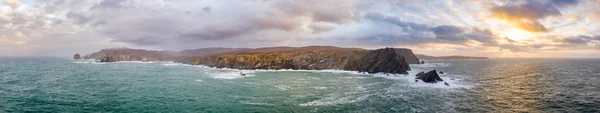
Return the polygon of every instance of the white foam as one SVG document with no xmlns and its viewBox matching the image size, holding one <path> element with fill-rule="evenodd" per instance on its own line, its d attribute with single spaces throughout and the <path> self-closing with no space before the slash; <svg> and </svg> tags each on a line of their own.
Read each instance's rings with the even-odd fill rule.
<svg viewBox="0 0 600 113">
<path fill-rule="evenodd" d="M 445 81 L 434 84 L 429 83 L 425 83 L 419 80 L 419 82 L 414 82 L 416 77 L 415 75 L 420 72 L 427 72 L 433 70 L 431 67 L 449 66 L 452 64 L 444 63 L 427 63 L 424 65 L 411 65 L 412 69 L 411 71 L 407 71 L 409 74 L 389 74 L 381 73 L 367 74 L 359 73 L 358 71 L 336 70 L 331 69 L 325 70 L 295 70 L 291 69 L 269 70 L 264 69 L 250 70 L 243 70 L 227 68 L 217 68 L 201 65 L 194 65 L 197 67 L 207 70 L 209 77 L 220 79 L 235 79 L 249 77 L 253 77 L 255 73 L 264 72 L 302 72 L 325 73 L 330 73 L 347 74 L 355 75 L 357 76 L 344 77 L 350 79 L 363 79 L 371 77 L 378 77 L 387 79 L 398 80 L 402 80 L 408 82 L 410 86 L 417 87 L 443 88 L 470 88 L 471 86 L 460 83 L 461 78 L 453 77 L 451 76 L 461 76 L 459 75 L 455 75 L 450 73 L 440 74 L 440 77 Z M 290 87 L 276 86 L 279 89 L 284 90 L 288 90 Z M 173 63 L 171 65 L 187 65 L 189 64 Z M 451 85 L 449 86 L 444 85 L 444 82 L 447 82 Z M 245 76 L 241 76 L 240 73 L 241 72 L 247 75 Z"/>
<path fill-rule="evenodd" d="M 186 64 L 177 63 L 169 62 L 171 63 L 165 63 L 161 65 L 168 66 L 183 66 Z"/>
<path fill-rule="evenodd" d="M 317 86 L 312 88 L 320 90 L 328 89 L 328 87 L 321 86 Z"/>
<path fill-rule="evenodd" d="M 253 74 L 245 73 L 243 73 L 247 75 L 245 76 L 240 75 L 240 71 L 224 71 L 218 72 L 210 71 L 212 72 L 207 72 L 208 76 L 213 78 L 222 79 L 234 79 L 247 77 L 251 77 L 255 76 Z"/>
<path fill-rule="evenodd" d="M 424 64 L 412 64 L 409 66 L 414 67 L 448 67 L 452 65 L 449 63 L 426 63 Z"/>
<path fill-rule="evenodd" d="M 200 79 L 197 79 L 193 81 L 199 82 L 203 82 L 204 81 Z"/>
<path fill-rule="evenodd" d="M 246 101 L 241 101 L 240 103 L 252 105 L 263 105 L 268 106 L 272 106 L 275 104 L 265 103 L 254 102 Z"/>
<path fill-rule="evenodd" d="M 141 63 L 145 64 L 150 63 L 157 63 L 153 61 L 118 61 L 114 63 Z"/>
<path fill-rule="evenodd" d="M 352 103 L 357 102 L 365 100 L 370 96 L 373 96 L 369 94 L 367 95 L 362 95 L 357 97 L 355 96 L 345 96 L 338 94 L 331 94 L 327 97 L 323 98 L 309 102 L 305 103 L 299 104 L 299 106 L 321 106 L 334 105 Z"/>
<path fill-rule="evenodd" d="M 275 85 L 274 87 L 278 88 L 280 90 L 285 90 L 283 91 L 288 90 L 292 88 L 290 86 L 282 85 Z"/>
</svg>

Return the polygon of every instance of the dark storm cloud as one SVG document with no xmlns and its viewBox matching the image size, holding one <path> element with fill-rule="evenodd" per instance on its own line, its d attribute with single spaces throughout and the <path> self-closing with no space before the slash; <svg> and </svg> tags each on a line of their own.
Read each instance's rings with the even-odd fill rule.
<svg viewBox="0 0 600 113">
<path fill-rule="evenodd" d="M 551 0 L 552 3 L 558 6 L 571 5 L 575 5 L 579 3 L 579 0 Z"/>
<path fill-rule="evenodd" d="M 401 27 L 405 30 L 407 30 L 424 31 L 429 29 L 429 26 L 428 26 L 424 24 L 419 24 L 411 22 L 407 22 L 403 21 L 397 17 L 393 16 L 387 16 L 383 14 L 379 13 L 376 13 L 370 12 L 366 14 L 365 14 L 364 18 L 367 19 L 375 21 L 388 23 L 393 24 L 397 26 Z"/>
<path fill-rule="evenodd" d="M 399 18 L 394 16 L 386 16 L 380 13 L 366 13 L 363 18 L 374 21 L 378 23 L 386 23 L 400 28 L 401 30 L 397 31 L 393 31 L 386 33 L 375 34 L 371 36 L 365 36 L 368 38 L 372 38 L 381 42 L 388 43 L 417 43 L 415 44 L 424 43 L 435 42 L 439 43 L 462 44 L 469 40 L 475 40 L 480 42 L 487 43 L 492 42 L 495 37 L 488 29 L 483 30 L 476 28 L 466 28 L 450 25 L 443 25 L 432 27 L 424 24 L 420 24 L 412 22 L 407 22 L 403 21 Z M 393 32 L 403 32 L 400 34 Z"/>
<path fill-rule="evenodd" d="M 449 41 L 462 41 L 460 42 L 467 40 L 465 36 L 465 30 L 462 28 L 454 26 L 444 25 L 440 25 L 442 26 L 439 26 L 432 28 L 431 29 L 435 35 L 437 39 L 439 39 Z"/>
<path fill-rule="evenodd" d="M 589 43 L 594 40 L 600 40 L 600 36 L 593 36 L 595 37 L 584 35 L 577 35 L 579 36 L 574 36 L 568 37 L 563 39 L 562 42 L 570 44 L 585 44 Z"/>
</svg>

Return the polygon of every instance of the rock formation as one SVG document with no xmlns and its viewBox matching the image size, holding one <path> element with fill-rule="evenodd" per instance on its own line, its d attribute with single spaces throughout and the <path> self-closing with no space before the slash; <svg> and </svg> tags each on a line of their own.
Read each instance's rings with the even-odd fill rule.
<svg viewBox="0 0 600 113">
<path fill-rule="evenodd" d="M 102 62 L 129 61 L 161 61 L 170 60 L 182 63 L 197 65 L 204 65 L 219 68 L 250 69 L 303 69 L 310 70 L 333 69 L 356 71 L 370 73 L 377 73 L 406 74 L 410 69 L 406 57 L 409 57 L 413 63 L 419 63 L 419 61 L 415 56 L 410 49 L 396 48 L 389 48 L 374 50 L 368 50 L 357 48 L 342 48 L 330 46 L 308 46 L 306 47 L 271 47 L 251 49 L 245 48 L 235 49 L 221 48 L 188 50 L 180 52 L 164 51 L 154 51 L 139 49 L 120 48 L 110 49 L 106 49 L 90 54 L 83 56 L 87 59 L 96 59 Z M 204 55 L 202 56 L 188 56 L 186 55 Z M 189 54 L 185 54 L 181 52 L 192 52 Z"/>
<path fill-rule="evenodd" d="M 412 64 L 420 64 L 420 60 L 419 59 L 412 51 L 412 50 L 404 48 L 395 48 L 395 50 L 397 53 L 399 55 L 404 57 L 407 63 Z"/>
<path fill-rule="evenodd" d="M 394 48 L 384 48 L 386 49 L 370 50 L 342 49 L 336 50 L 297 50 L 277 52 L 259 52 L 241 53 L 225 54 L 202 57 L 190 58 L 190 59 L 178 61 L 183 63 L 195 65 L 203 65 L 220 68 L 249 69 L 304 69 L 311 70 L 332 69 L 347 70 L 372 73 L 376 73 L 380 72 L 384 73 L 401 74 L 407 74 L 407 71 L 411 69 L 403 57 L 397 53 Z"/>
<path fill-rule="evenodd" d="M 422 72 L 421 72 L 417 74 L 416 75 L 416 79 L 419 79 L 427 83 L 436 83 L 440 81 L 444 81 L 438 76 L 440 75 L 438 75 L 436 70 L 433 70 L 426 73 Z"/>
<path fill-rule="evenodd" d="M 99 62 L 114 62 L 118 61 L 115 57 L 111 56 L 105 56 L 99 60 L 101 61 Z"/>
<path fill-rule="evenodd" d="M 82 59 L 80 55 L 81 54 L 76 53 L 78 54 L 74 54 L 73 56 L 73 59 L 77 60 Z"/>
</svg>

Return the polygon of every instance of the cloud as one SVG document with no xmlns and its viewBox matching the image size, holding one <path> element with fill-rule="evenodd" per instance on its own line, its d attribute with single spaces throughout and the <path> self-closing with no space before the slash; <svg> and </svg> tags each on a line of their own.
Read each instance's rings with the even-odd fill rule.
<svg viewBox="0 0 600 113">
<path fill-rule="evenodd" d="M 493 14 L 491 15 L 493 18 L 497 18 L 508 21 L 516 27 L 529 31 L 534 32 L 548 32 L 550 29 L 543 25 L 537 20 L 552 16 L 557 16 L 562 15 L 558 7 L 562 6 L 573 5 L 577 4 L 579 2 L 576 0 L 553 0 L 545 2 L 541 1 L 533 0 L 529 0 L 524 3 L 510 3 L 505 5 L 499 6 L 494 6 L 488 10 Z"/>
<path fill-rule="evenodd" d="M 548 51 L 570 49 L 596 49 L 584 45 L 594 46 L 600 44 L 600 37 L 595 31 L 599 30 L 599 24 L 594 12 L 600 11 L 591 1 L 565 0 L 543 0 L 509 1 L 498 0 L 484 1 L 450 1 L 418 1 L 402 0 L 384 1 L 362 0 L 193 0 L 40 0 L 31 2 L 15 3 L 21 5 L 10 5 L 14 0 L 4 0 L 5 7 L 0 18 L 0 38 L 11 41 L 24 41 L 30 50 L 19 54 L 29 54 L 50 55 L 67 54 L 74 51 L 92 52 L 100 48 L 123 47 L 176 50 L 209 47 L 249 47 L 327 45 L 349 47 L 377 48 L 382 47 L 412 47 L 427 48 L 427 46 L 450 47 L 456 51 L 466 50 L 473 51 L 492 48 L 520 52 Z M 535 32 L 530 39 L 514 40 L 503 37 L 511 33 L 513 27 Z M 490 17 L 502 20 L 498 27 L 486 22 Z M 19 48 L 6 49 L 6 42 L 0 53 L 5 53 L 10 50 Z"/>
<path fill-rule="evenodd" d="M 15 0 L 5 0 L 5 4 L 8 4 L 11 8 L 15 9 L 18 8 L 21 4 L 19 1 Z"/>
<path fill-rule="evenodd" d="M 579 36 L 573 36 L 562 39 L 562 42 L 569 44 L 587 44 L 594 40 L 596 40 L 600 41 L 600 35 L 591 37 L 593 36 L 581 35 L 577 35 Z"/>
<path fill-rule="evenodd" d="M 335 29 L 335 27 L 334 26 L 323 23 L 314 23 L 310 25 L 309 28 L 310 28 L 313 30 L 313 34 L 314 33 L 328 32 Z"/>
<path fill-rule="evenodd" d="M 439 26 L 432 28 L 431 29 L 436 36 L 437 39 L 445 40 L 450 41 L 465 41 L 466 39 L 465 35 L 464 37 L 465 30 L 459 27 L 446 25 L 442 25 L 440 26 Z"/>
</svg>

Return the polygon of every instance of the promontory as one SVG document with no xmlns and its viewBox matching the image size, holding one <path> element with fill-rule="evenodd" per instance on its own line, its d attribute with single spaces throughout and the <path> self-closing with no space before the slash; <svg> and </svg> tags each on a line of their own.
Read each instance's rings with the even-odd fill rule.
<svg viewBox="0 0 600 113">
<path fill-rule="evenodd" d="M 85 59 L 94 59 L 107 62 L 122 61 L 173 61 L 186 64 L 197 65 L 202 65 L 219 68 L 246 69 L 293 69 L 314 70 L 331 69 L 355 71 L 371 73 L 407 74 L 410 69 L 409 64 L 418 64 L 419 60 L 410 49 L 398 48 L 385 48 L 369 50 L 358 48 L 344 48 L 329 46 L 309 46 L 305 47 L 284 47 L 248 48 L 209 48 L 186 50 L 180 52 L 170 51 L 154 51 L 139 49 L 120 48 L 106 49 L 93 53 L 84 56 Z"/>
</svg>

